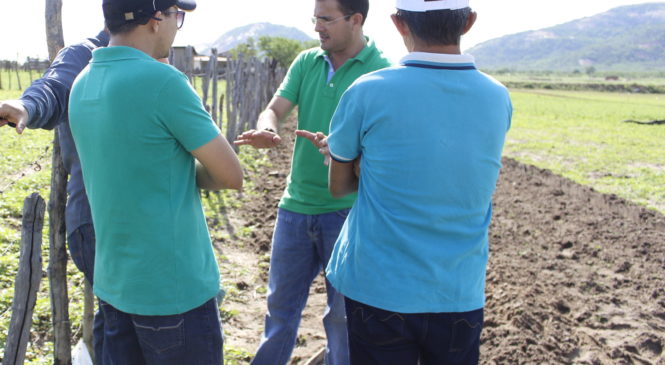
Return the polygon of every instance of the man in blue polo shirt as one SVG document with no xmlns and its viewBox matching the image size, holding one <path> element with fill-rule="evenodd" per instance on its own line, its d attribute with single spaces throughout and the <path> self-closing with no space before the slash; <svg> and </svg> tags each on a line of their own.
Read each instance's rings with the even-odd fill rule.
<svg viewBox="0 0 665 365">
<path fill-rule="evenodd" d="M 397 12 L 392 18 L 410 53 L 395 67 L 374 72 L 358 79 L 345 93 L 333 118 L 327 143 L 333 160 L 330 167 L 329 186 L 332 194 L 339 197 L 358 190 L 358 197 L 342 229 L 327 269 L 327 278 L 346 299 L 351 364 L 472 364 L 478 362 L 480 333 L 483 321 L 485 273 L 488 255 L 488 228 L 491 216 L 491 200 L 499 173 L 505 135 L 510 125 L 512 110 L 509 94 L 504 86 L 477 70 L 471 56 L 460 54 L 460 39 L 474 24 L 477 15 L 469 8 L 468 0 L 397 0 Z M 353 162 L 360 160 L 360 177 L 355 174 Z"/>
</svg>

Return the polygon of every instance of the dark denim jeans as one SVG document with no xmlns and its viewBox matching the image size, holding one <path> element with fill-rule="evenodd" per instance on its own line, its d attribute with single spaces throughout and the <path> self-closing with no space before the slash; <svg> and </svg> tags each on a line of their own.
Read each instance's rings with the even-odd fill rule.
<svg viewBox="0 0 665 365">
<path fill-rule="evenodd" d="M 411 313 L 407 314 L 387 311 L 345 298 L 349 339 L 351 365 L 429 365 L 456 364 L 463 365 L 478 364 L 480 337 L 483 321 L 483 309 L 460 313 Z"/>
<path fill-rule="evenodd" d="M 91 285 L 93 285 L 94 273 L 95 246 L 96 242 L 94 229 L 91 224 L 86 224 L 81 226 L 72 232 L 67 238 L 70 255 L 76 267 L 80 270 Z M 93 329 L 93 344 L 95 358 L 98 364 L 101 364 L 100 360 L 103 352 L 104 317 L 99 309 L 94 316 Z"/>
<path fill-rule="evenodd" d="M 302 313 L 308 297 L 310 285 L 326 266 L 330 258 L 332 250 L 349 210 L 347 209 L 319 215 L 308 215 L 291 212 L 280 208 L 273 236 L 269 275 L 269 287 L 267 301 L 268 311 L 265 318 L 265 329 L 257 352 L 251 363 L 253 365 L 286 365 L 292 353 Z M 343 296 L 336 291 L 326 280 L 327 306 L 323 319 L 327 340 L 325 365 L 348 365 L 348 350 L 345 315 Z"/>
<path fill-rule="evenodd" d="M 130 314 L 118 310 L 104 301 L 100 301 L 105 320 L 104 358 L 103 365 L 141 365 L 145 364 L 160 365 L 221 365 L 223 361 L 223 343 L 221 322 L 216 299 L 212 298 L 201 306 L 181 314 L 162 316 L 147 316 Z"/>
</svg>

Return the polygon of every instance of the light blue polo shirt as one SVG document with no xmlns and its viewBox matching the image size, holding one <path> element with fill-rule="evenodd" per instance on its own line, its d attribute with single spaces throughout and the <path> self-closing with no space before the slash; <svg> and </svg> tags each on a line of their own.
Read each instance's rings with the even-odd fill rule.
<svg viewBox="0 0 665 365">
<path fill-rule="evenodd" d="M 405 313 L 448 312 L 463 312 L 483 308 L 486 267 L 488 258 L 488 231 L 491 215 L 491 200 L 499 173 L 505 136 L 511 122 L 512 108 L 508 90 L 498 82 L 477 70 L 472 56 L 422 53 L 410 53 L 398 66 L 374 72 L 358 79 L 344 94 L 332 119 L 328 141 L 332 157 L 338 162 L 349 162 L 361 156 L 361 173 L 357 200 L 342 229 L 326 271 L 328 279 L 337 290 L 351 299 L 386 310 Z"/>
</svg>

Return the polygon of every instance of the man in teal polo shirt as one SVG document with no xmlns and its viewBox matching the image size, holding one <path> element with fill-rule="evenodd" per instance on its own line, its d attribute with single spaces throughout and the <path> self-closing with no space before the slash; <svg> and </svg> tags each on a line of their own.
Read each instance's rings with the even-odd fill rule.
<svg viewBox="0 0 665 365">
<path fill-rule="evenodd" d="M 479 343 L 483 320 L 485 274 L 488 256 L 488 231 L 492 209 L 492 198 L 501 165 L 502 148 L 511 121 L 512 109 L 509 93 L 503 85 L 476 69 L 473 57 L 461 53 L 460 39 L 474 24 L 476 17 L 467 0 L 428 1 L 424 0 L 397 0 L 397 12 L 392 18 L 410 53 L 396 66 L 361 77 L 345 93 L 333 117 L 327 142 L 332 160 L 330 170 L 330 189 L 335 197 L 357 192 L 358 197 L 341 232 L 326 271 L 328 280 L 346 299 L 351 363 L 361 365 L 393 365 L 476 364 L 479 358 Z M 361 166 L 359 178 L 353 163 L 359 159 Z"/>
<path fill-rule="evenodd" d="M 109 46 L 95 50 L 89 66 L 81 72 L 72 88 L 69 107 L 72 133 L 80 156 L 85 187 L 89 197 L 97 242 L 94 275 L 94 292 L 100 299 L 100 305 L 105 321 L 102 364 L 222 364 L 222 334 L 216 298 L 220 288 L 219 273 L 201 204 L 198 187 L 213 190 L 226 188 L 239 189 L 242 185 L 242 169 L 230 145 L 221 135 L 183 73 L 156 60 L 167 56 L 177 31 L 182 25 L 186 10 L 193 10 L 196 5 L 193 0 L 103 0 L 103 8 L 106 25 L 111 35 Z"/>
<path fill-rule="evenodd" d="M 252 364 L 282 365 L 287 363 L 294 347 L 302 311 L 305 305 L 311 283 L 327 263 L 338 233 L 355 198 L 333 199 L 327 188 L 327 170 L 322 156 L 312 144 L 303 139 L 296 139 L 290 174 L 287 180 L 287 187 L 281 200 L 272 243 L 271 264 L 269 276 L 268 307 L 262 340 Z M 353 81 L 363 74 L 389 66 L 389 62 L 375 47 L 373 42 L 364 36 L 362 28 L 367 16 L 369 5 L 367 0 L 315 0 L 314 23 L 322 47 L 302 52 L 291 66 L 284 81 L 265 111 L 259 117 L 257 129 L 243 133 L 235 143 L 239 145 L 247 144 L 259 148 L 273 148 L 282 141 L 278 133 L 278 123 L 298 104 L 298 129 L 327 133 L 331 117 L 342 94 Z M 323 320 L 328 342 L 325 364 L 348 364 L 348 355 L 343 298 L 326 282 L 328 298 L 327 309 Z"/>
</svg>

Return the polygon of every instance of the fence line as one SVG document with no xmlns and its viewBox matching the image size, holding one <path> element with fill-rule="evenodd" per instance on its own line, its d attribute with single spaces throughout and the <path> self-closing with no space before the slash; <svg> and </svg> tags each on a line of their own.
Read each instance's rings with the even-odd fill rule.
<svg viewBox="0 0 665 365">
<path fill-rule="evenodd" d="M 235 59 L 230 59 L 227 65 L 226 76 L 227 85 L 226 86 L 227 140 L 232 141 L 243 131 L 255 128 L 258 116 L 268 103 L 287 72 L 274 60 L 261 61 L 256 58 L 246 58 L 241 54 Z"/>
</svg>

